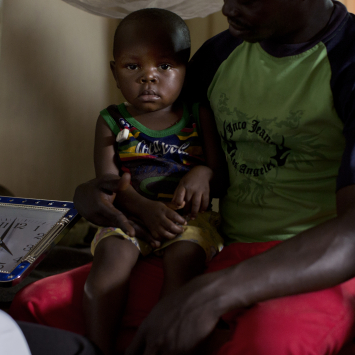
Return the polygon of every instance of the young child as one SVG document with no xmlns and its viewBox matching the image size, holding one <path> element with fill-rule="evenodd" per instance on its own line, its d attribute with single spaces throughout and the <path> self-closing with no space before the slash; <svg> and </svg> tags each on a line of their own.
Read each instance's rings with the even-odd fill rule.
<svg viewBox="0 0 355 355">
<path fill-rule="evenodd" d="M 159 249 L 163 255 L 164 275 L 163 296 L 173 291 L 203 271 L 206 263 L 222 248 L 223 242 L 213 225 L 211 212 L 199 213 L 207 210 L 210 204 L 210 182 L 219 180 L 223 172 L 225 158 L 217 140 L 214 120 L 209 111 L 195 104 L 190 108 L 178 98 L 183 86 L 187 63 L 190 55 L 190 40 L 188 28 L 182 19 L 170 11 L 158 9 L 147 9 L 137 11 L 127 16 L 117 28 L 114 41 L 114 60 L 110 64 L 116 82 L 127 102 L 117 106 L 113 105 L 102 111 L 97 121 L 94 156 L 96 175 L 113 174 L 122 176 L 125 171 L 131 175 L 131 185 L 116 198 L 115 202 L 119 209 L 139 220 L 150 231 L 152 238 L 144 241 L 137 238 L 131 233 L 115 228 L 100 228 L 93 240 L 92 249 L 94 256 L 93 266 L 85 285 L 84 302 L 87 336 L 107 354 L 114 353 L 115 337 L 125 303 L 130 273 L 140 254 L 146 255 Z M 175 210 L 182 209 L 190 218 L 189 222 Z M 204 145 L 201 140 L 200 131 L 204 132 Z"/>
</svg>

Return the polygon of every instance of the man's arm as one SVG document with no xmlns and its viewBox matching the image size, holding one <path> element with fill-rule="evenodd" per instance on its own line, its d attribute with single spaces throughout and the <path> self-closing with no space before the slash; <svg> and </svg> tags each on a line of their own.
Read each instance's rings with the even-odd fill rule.
<svg viewBox="0 0 355 355">
<path fill-rule="evenodd" d="M 126 355 L 141 354 L 147 355 L 162 354 L 175 354 L 188 353 L 209 336 L 214 329 L 221 315 L 229 311 L 249 306 L 255 303 L 278 297 L 319 290 L 333 286 L 345 281 L 355 276 L 355 184 L 339 190 L 337 194 L 337 206 L 338 216 L 320 225 L 310 229 L 276 246 L 268 251 L 227 269 L 197 277 L 175 293 L 163 299 L 158 304 L 142 324 L 132 344 L 127 350 Z"/>
<path fill-rule="evenodd" d="M 107 174 L 84 183 L 77 187 L 73 198 L 74 204 L 80 215 L 89 221 L 99 226 L 108 226 L 120 228 L 129 234 L 134 233 L 134 230 L 130 223 L 122 212 L 115 208 L 113 204 L 117 193 L 128 188 L 130 184 L 130 174 L 124 174 L 121 178 L 117 175 Z"/>
</svg>

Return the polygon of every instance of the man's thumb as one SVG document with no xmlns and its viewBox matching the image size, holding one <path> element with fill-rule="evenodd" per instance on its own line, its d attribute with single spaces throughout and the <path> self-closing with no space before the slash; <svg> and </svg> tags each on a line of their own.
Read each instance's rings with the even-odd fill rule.
<svg viewBox="0 0 355 355">
<path fill-rule="evenodd" d="M 124 173 L 119 182 L 117 187 L 118 191 L 123 191 L 127 189 L 130 185 L 131 179 L 131 175 L 128 173 Z"/>
<path fill-rule="evenodd" d="M 99 186 L 100 186 L 100 189 L 105 191 L 108 193 L 114 193 L 125 190 L 129 187 L 131 179 L 131 175 L 128 173 L 124 173 L 122 177 L 120 179 L 118 176 L 108 175 L 101 179 Z"/>
</svg>

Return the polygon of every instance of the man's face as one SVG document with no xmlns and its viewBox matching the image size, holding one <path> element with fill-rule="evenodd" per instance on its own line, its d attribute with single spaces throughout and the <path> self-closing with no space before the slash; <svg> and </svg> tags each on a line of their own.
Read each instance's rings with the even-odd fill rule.
<svg viewBox="0 0 355 355">
<path fill-rule="evenodd" d="M 294 0 L 224 0 L 224 5 L 222 11 L 224 15 L 228 18 L 230 32 L 234 36 L 253 43 L 265 40 L 270 39 L 286 43 L 291 43 L 292 34 L 298 31 L 301 26 L 304 14 L 302 12 L 302 2 Z"/>
</svg>

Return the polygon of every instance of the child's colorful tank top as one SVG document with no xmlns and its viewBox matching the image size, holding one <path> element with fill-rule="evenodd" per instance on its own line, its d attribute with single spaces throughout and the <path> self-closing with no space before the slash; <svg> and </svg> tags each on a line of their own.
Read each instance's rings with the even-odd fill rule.
<svg viewBox="0 0 355 355">
<path fill-rule="evenodd" d="M 199 126 L 198 104 L 193 105 L 191 114 L 185 104 L 184 106 L 183 115 L 179 122 L 169 128 L 159 131 L 149 129 L 138 122 L 128 112 L 124 103 L 117 105 L 111 105 L 100 113 L 116 136 L 124 129 L 129 129 L 129 134 L 127 139 L 116 144 L 116 151 L 118 155 L 120 172 L 130 172 L 132 185 L 138 193 L 152 200 L 170 200 L 181 178 L 195 166 L 204 164 L 203 152 Z"/>
</svg>

